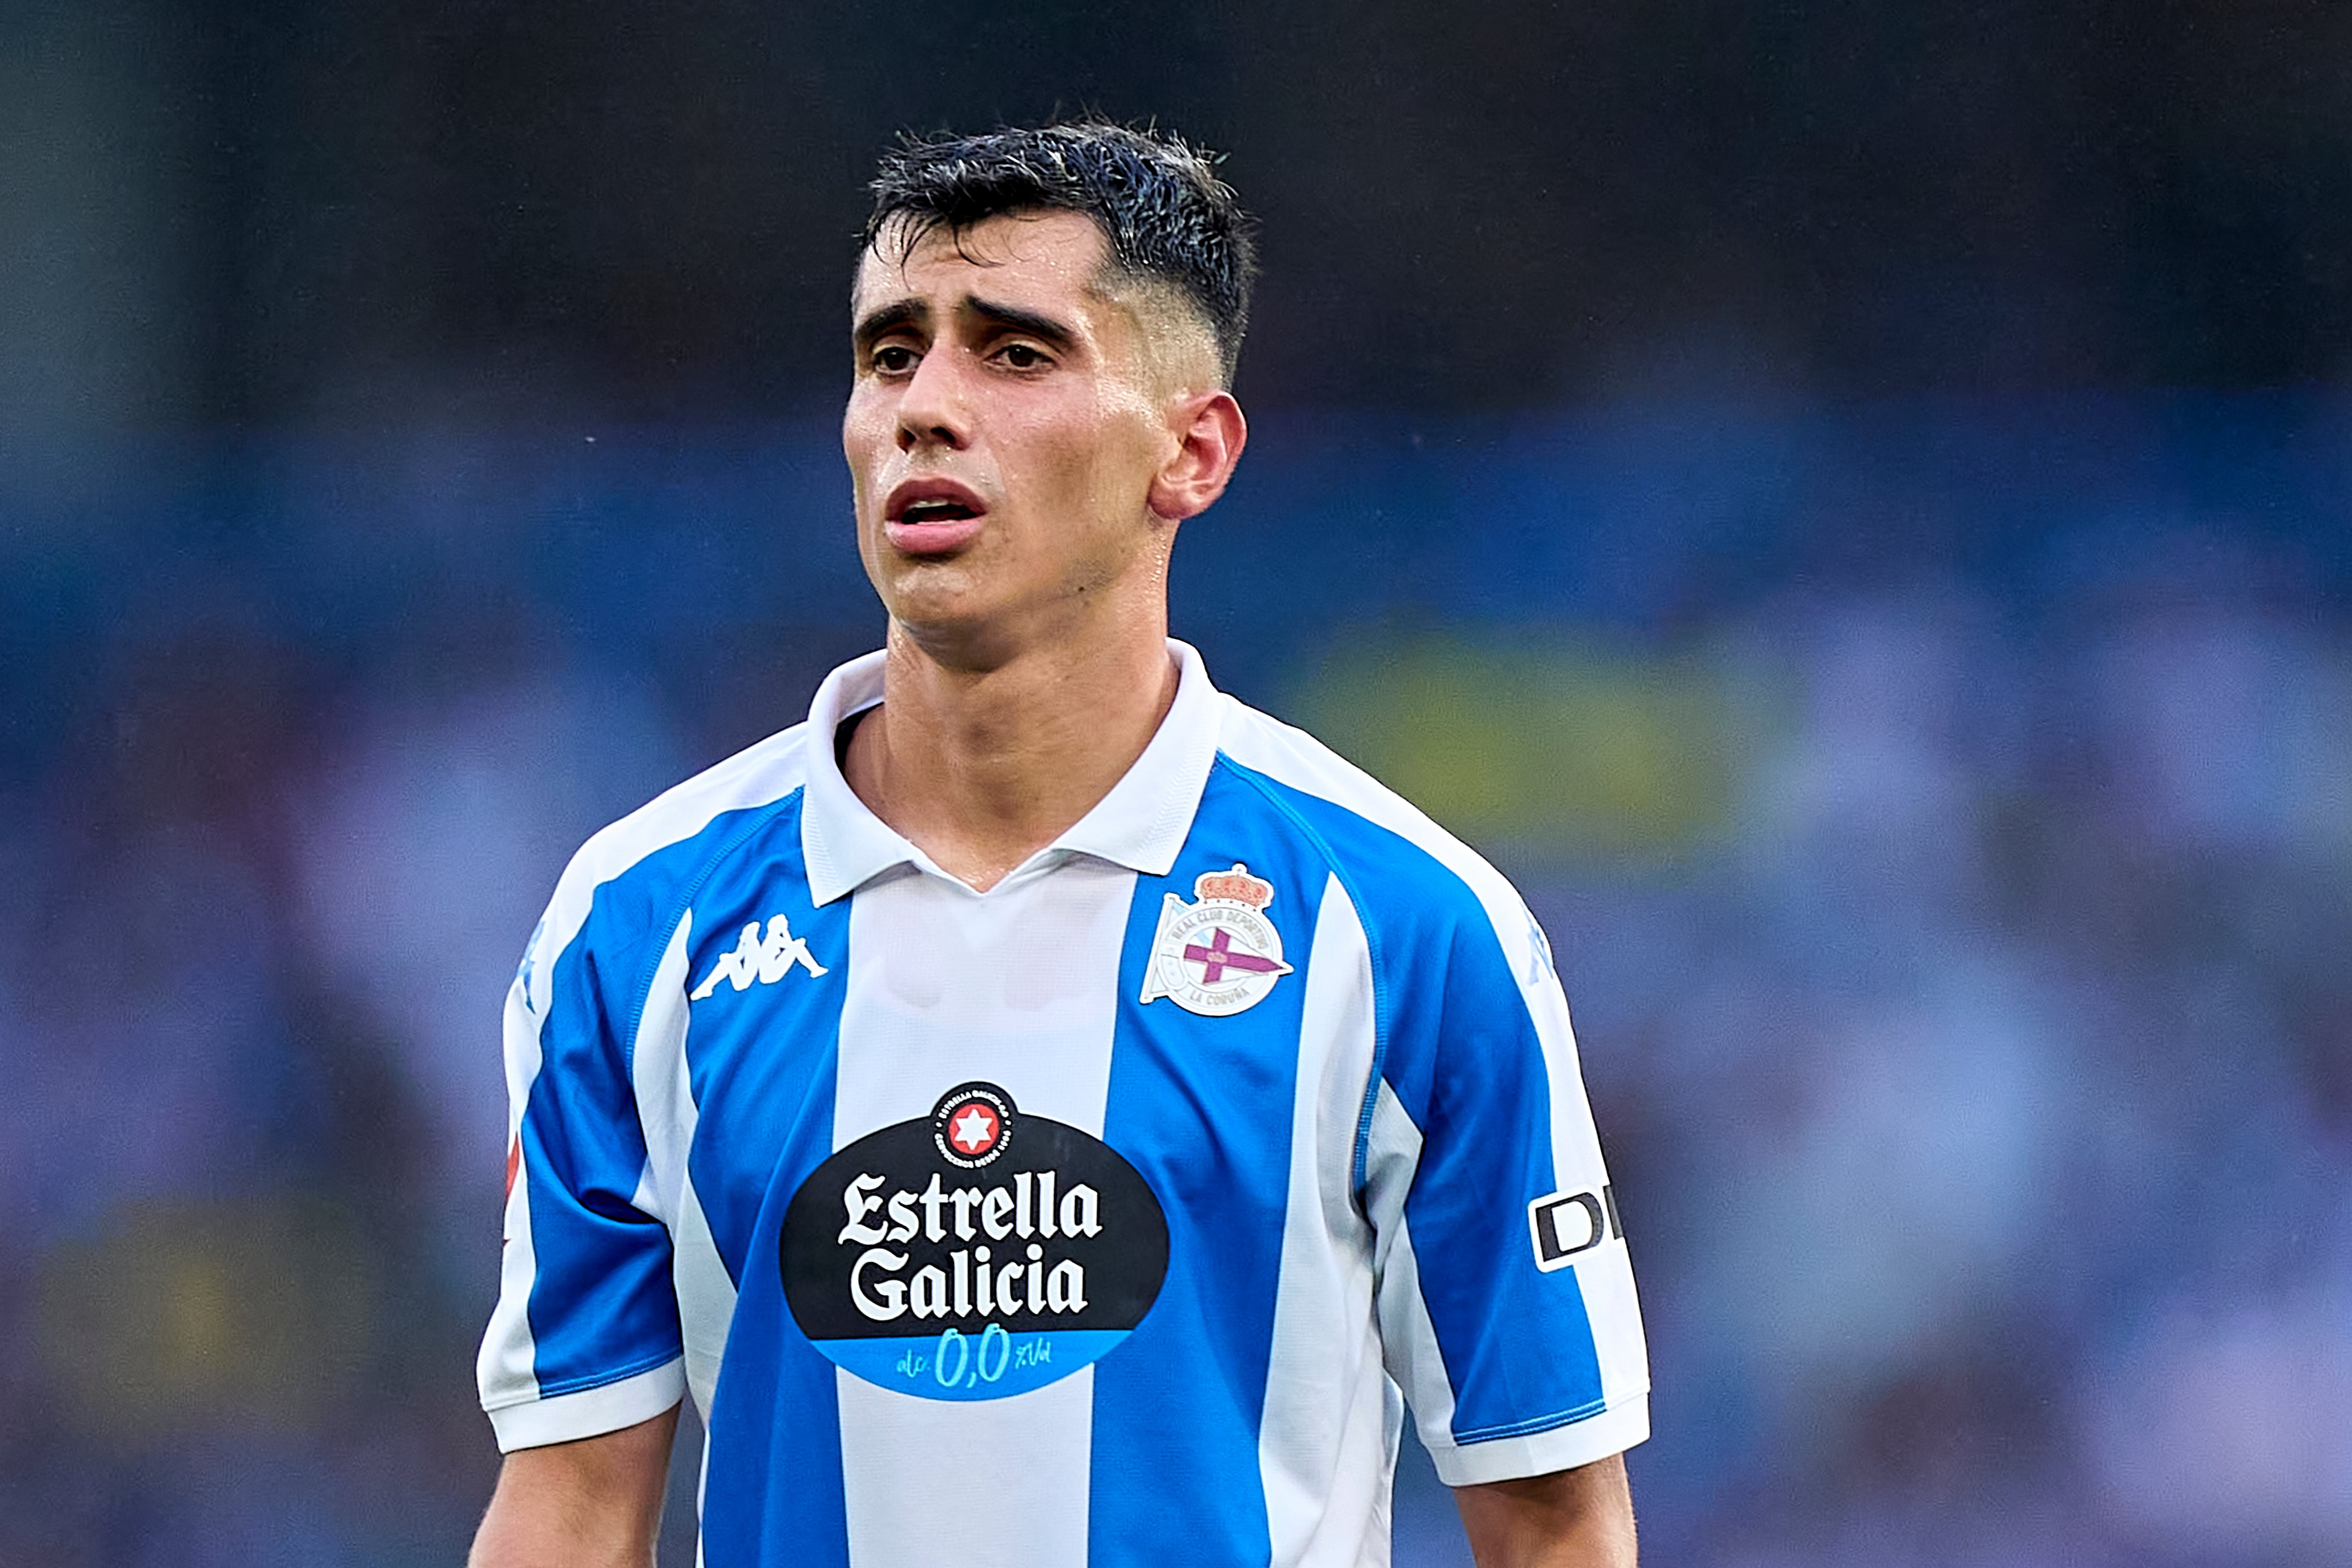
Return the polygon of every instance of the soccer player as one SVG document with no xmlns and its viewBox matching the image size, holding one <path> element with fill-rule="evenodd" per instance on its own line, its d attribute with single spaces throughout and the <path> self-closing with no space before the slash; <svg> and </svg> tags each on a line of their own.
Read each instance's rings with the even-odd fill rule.
<svg viewBox="0 0 2352 1568">
<path fill-rule="evenodd" d="M 589 840 L 562 879 L 506 1005 L 512 1124 L 502 1287 L 478 1372 L 506 1463 L 473 1557 L 478 1565 L 646 1563 L 678 1402 L 692 1396 L 706 1423 L 701 1550 L 712 1565 L 1365 1565 L 1388 1562 L 1391 1471 L 1408 1406 L 1486 1565 L 1631 1564 L 1635 1549 L 1621 1451 L 1647 1436 L 1645 1357 L 1629 1266 L 1545 939 L 1503 878 L 1412 807 L 1306 736 L 1217 693 L 1196 652 L 1167 637 L 1166 567 L 1178 529 L 1223 493 L 1246 440 L 1231 384 L 1253 261 L 1242 214 L 1203 158 L 1172 139 L 1090 123 L 908 146 L 885 160 L 853 291 L 853 377 L 843 428 L 862 559 L 888 616 L 885 647 L 830 675 L 802 723 L 683 784 Z M 1300 571 L 1349 570 L 1344 536 Z"/>
</svg>

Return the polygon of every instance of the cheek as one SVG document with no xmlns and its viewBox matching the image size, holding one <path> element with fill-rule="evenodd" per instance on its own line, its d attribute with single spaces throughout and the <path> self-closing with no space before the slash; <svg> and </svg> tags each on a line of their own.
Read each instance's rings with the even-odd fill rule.
<svg viewBox="0 0 2352 1568">
<path fill-rule="evenodd" d="M 1076 396 L 1051 408 L 1032 407 L 999 419 L 991 434 L 992 457 L 1009 497 L 1047 526 L 1046 536 L 1063 539 L 1057 550 L 1072 549 L 1071 526 L 1095 524 L 1122 535 L 1147 500 L 1158 452 L 1151 440 L 1156 429 L 1130 398 L 1099 394 Z"/>
<path fill-rule="evenodd" d="M 1107 399 L 1086 409 L 1084 417 L 1072 420 L 1054 446 L 1055 482 L 1072 499 L 1083 497 L 1109 521 L 1119 521 L 1147 494 L 1153 465 L 1153 449 L 1136 409 L 1125 399 Z"/>
<path fill-rule="evenodd" d="M 1097 456 L 1090 422 L 1065 415 L 1000 421 L 989 438 L 987 458 L 994 467 L 1007 500 L 1023 511 L 1034 510 L 1047 520 L 1065 518 L 1074 509 L 1090 505 Z"/>
<path fill-rule="evenodd" d="M 871 396 L 853 394 L 845 411 L 842 430 L 843 453 L 853 476 L 862 481 L 890 447 L 894 425 L 889 410 Z"/>
<path fill-rule="evenodd" d="M 1097 486 L 1125 512 L 1147 506 L 1151 484 L 1161 460 L 1158 426 L 1132 406 L 1122 406 L 1108 420 L 1096 454 Z"/>
</svg>

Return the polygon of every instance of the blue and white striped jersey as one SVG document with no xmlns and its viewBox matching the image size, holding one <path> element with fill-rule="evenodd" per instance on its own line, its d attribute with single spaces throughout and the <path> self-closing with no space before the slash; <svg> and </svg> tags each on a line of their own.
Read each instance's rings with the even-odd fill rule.
<svg viewBox="0 0 2352 1568">
<path fill-rule="evenodd" d="M 1180 693 L 1143 757 L 1090 815 L 984 895 L 950 878 L 866 810 L 842 779 L 832 742 L 842 721 L 882 699 L 880 655 L 834 672 L 808 720 L 676 788 L 590 840 L 562 878 L 508 999 L 505 1031 L 512 1127 L 502 1291 L 478 1361 L 481 1398 L 507 1450 L 617 1430 L 691 1395 L 706 1420 L 702 1549 L 711 1564 L 1296 1564 L 1385 1563 L 1391 1469 L 1407 1404 L 1444 1480 L 1456 1485 L 1565 1469 L 1623 1449 L 1647 1436 L 1645 1355 L 1630 1268 L 1544 938 L 1504 879 L 1425 817 L 1307 736 L 1214 691 L 1194 651 L 1178 643 Z"/>
</svg>

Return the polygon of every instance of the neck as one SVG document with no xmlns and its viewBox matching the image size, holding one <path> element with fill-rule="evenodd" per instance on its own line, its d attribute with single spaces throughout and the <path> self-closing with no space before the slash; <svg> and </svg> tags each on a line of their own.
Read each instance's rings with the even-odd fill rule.
<svg viewBox="0 0 2352 1568">
<path fill-rule="evenodd" d="M 853 732 L 843 771 L 851 788 L 883 821 L 926 852 L 941 868 L 983 892 L 1081 819 L 1123 777 L 1150 742 L 1176 696 L 1178 668 L 1167 650 L 1164 605 L 1156 614 L 1126 618 L 1098 637 L 1065 638 L 1020 650 L 984 665 L 947 661 L 894 619 L 887 637 L 884 707 Z"/>
</svg>

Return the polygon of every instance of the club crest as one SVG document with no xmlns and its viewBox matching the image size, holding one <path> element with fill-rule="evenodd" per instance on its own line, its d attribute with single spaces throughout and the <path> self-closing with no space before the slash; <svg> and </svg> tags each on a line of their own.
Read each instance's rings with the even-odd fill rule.
<svg viewBox="0 0 2352 1568">
<path fill-rule="evenodd" d="M 1228 871 L 1205 873 L 1195 879 L 1196 902 L 1188 903 L 1172 892 L 1165 896 L 1140 997 L 1145 1005 L 1165 995 L 1185 1010 L 1202 1016 L 1224 1016 L 1244 1011 L 1263 999 L 1292 968 L 1282 961 L 1281 935 L 1264 913 L 1276 894 L 1274 886 L 1237 863 Z"/>
</svg>

